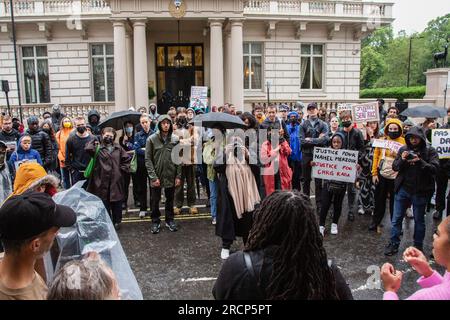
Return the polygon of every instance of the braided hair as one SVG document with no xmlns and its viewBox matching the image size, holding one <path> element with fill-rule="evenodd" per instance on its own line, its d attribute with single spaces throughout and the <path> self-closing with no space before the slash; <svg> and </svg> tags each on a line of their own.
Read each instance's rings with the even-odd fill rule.
<svg viewBox="0 0 450 320">
<path fill-rule="evenodd" d="M 264 200 L 254 214 L 254 223 L 244 251 L 252 251 L 264 249 L 270 246 L 277 246 L 273 259 L 273 270 L 265 290 L 267 299 L 276 300 L 298 299 L 303 300 L 338 300 L 334 275 L 328 264 L 326 253 L 324 248 L 317 221 L 310 199 L 302 193 L 295 191 L 277 191 Z"/>
</svg>

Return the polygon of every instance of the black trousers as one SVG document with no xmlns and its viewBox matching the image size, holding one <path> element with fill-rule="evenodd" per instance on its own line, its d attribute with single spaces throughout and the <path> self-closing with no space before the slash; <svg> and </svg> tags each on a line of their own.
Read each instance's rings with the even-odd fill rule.
<svg viewBox="0 0 450 320">
<path fill-rule="evenodd" d="M 302 162 L 300 161 L 290 161 L 289 164 L 291 168 L 293 171 L 292 184 L 292 188 L 295 190 L 301 191 L 301 187 L 302 169 Z"/>
<path fill-rule="evenodd" d="M 303 193 L 308 196 L 310 196 L 310 186 L 312 178 L 311 179 L 312 170 L 311 163 L 313 159 L 313 155 L 311 154 L 312 155 L 306 154 L 308 155 L 303 155 L 302 163 L 303 185 Z M 317 212 L 320 212 L 321 205 L 322 183 L 322 179 L 314 179 L 315 185 L 315 199 L 317 210 Z"/>
<path fill-rule="evenodd" d="M 341 215 L 343 202 L 345 195 L 345 188 L 341 191 L 333 191 L 329 190 L 325 185 L 322 191 L 322 205 L 320 213 L 320 227 L 325 225 L 328 212 L 333 203 L 333 223 L 338 224 L 339 219 Z"/>
<path fill-rule="evenodd" d="M 114 202 L 104 201 L 103 199 L 103 202 L 110 216 L 113 223 L 113 224 L 117 224 L 122 222 L 122 201 Z"/>
<path fill-rule="evenodd" d="M 147 203 L 148 187 L 149 182 L 150 184 L 150 180 L 148 177 L 148 173 L 146 167 L 142 164 L 138 164 L 137 171 L 135 175 L 136 179 L 136 184 L 140 186 L 138 188 L 137 190 L 138 194 L 136 199 L 140 199 L 140 211 L 147 211 L 148 207 Z M 133 183 L 134 185 L 134 180 Z"/>
<path fill-rule="evenodd" d="M 436 210 L 440 212 L 442 212 L 445 210 L 446 204 L 445 200 L 447 187 L 448 185 L 448 178 L 449 180 L 448 172 L 446 169 L 440 168 L 439 169 L 436 175 Z M 449 215 L 450 207 L 450 190 L 447 196 L 447 216 Z"/>
<path fill-rule="evenodd" d="M 394 206 L 394 199 L 395 195 L 394 190 L 394 180 L 386 179 L 379 175 L 379 182 L 376 186 L 375 193 L 375 205 L 373 219 L 373 224 L 379 225 L 382 221 L 384 217 L 386 208 L 386 199 L 389 194 L 389 206 L 391 221 L 393 216 Z"/>
<path fill-rule="evenodd" d="M 151 207 L 152 209 L 151 214 L 152 222 L 159 223 L 161 214 L 159 207 L 160 202 L 161 198 L 161 188 L 155 188 L 151 187 Z M 164 188 L 165 195 L 166 199 L 165 206 L 165 219 L 166 223 L 174 220 L 174 210 L 173 212 L 174 201 L 175 187 L 170 188 Z"/>
<path fill-rule="evenodd" d="M 134 202 L 138 200 L 140 201 L 139 184 L 136 174 L 125 174 L 124 177 L 124 191 L 125 193 L 124 202 L 127 206 L 128 205 L 129 191 L 129 187 L 131 179 L 133 182 L 133 191 L 132 189 Z"/>
</svg>

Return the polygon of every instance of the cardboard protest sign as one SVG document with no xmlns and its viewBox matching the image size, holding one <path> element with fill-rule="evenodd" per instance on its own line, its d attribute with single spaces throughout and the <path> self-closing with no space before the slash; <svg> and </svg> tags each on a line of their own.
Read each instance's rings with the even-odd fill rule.
<svg viewBox="0 0 450 320">
<path fill-rule="evenodd" d="M 350 104 L 346 103 L 348 104 L 338 104 L 337 109 L 337 110 L 338 115 L 337 113 L 338 117 L 340 113 L 344 111 L 351 111 L 352 109 L 352 104 Z"/>
<path fill-rule="evenodd" d="M 437 153 L 438 151 L 439 159 L 450 159 L 450 129 L 435 129 L 437 130 L 432 130 L 432 146 L 436 149 Z"/>
<path fill-rule="evenodd" d="M 397 153 L 398 153 L 399 149 L 404 145 L 395 141 L 390 140 L 378 139 L 374 139 L 372 143 L 372 147 L 375 148 L 389 149 Z"/>
<path fill-rule="evenodd" d="M 379 114 L 378 105 L 377 101 L 372 103 L 358 104 L 352 105 L 352 115 L 354 122 L 359 123 L 364 123 L 376 121 L 379 122 Z"/>
<path fill-rule="evenodd" d="M 314 154 L 313 161 L 315 165 L 312 169 L 312 177 L 321 179 L 338 181 L 352 183 L 356 182 L 357 173 L 358 155 L 358 151 L 342 150 L 337 150 L 329 148 L 320 148 L 316 147 L 314 150 Z"/>
<path fill-rule="evenodd" d="M 200 108 L 206 109 L 208 105 L 208 87 L 191 86 L 191 90 L 190 103 L 190 107 L 195 109 Z"/>
</svg>

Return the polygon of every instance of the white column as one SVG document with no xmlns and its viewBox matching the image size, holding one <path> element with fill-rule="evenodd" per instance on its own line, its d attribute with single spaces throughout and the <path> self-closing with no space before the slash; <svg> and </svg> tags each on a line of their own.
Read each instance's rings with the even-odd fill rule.
<svg viewBox="0 0 450 320">
<path fill-rule="evenodd" d="M 128 88 L 127 86 L 128 92 L 128 105 L 131 107 L 135 107 L 135 97 L 134 74 L 134 53 L 133 46 L 134 46 L 132 34 L 127 32 L 126 37 L 127 60 L 127 80 Z"/>
<path fill-rule="evenodd" d="M 113 21 L 114 37 L 114 66 L 115 88 L 115 111 L 123 110 L 127 109 L 128 104 L 127 83 L 127 77 L 125 76 L 127 71 L 126 53 L 126 41 L 125 20 Z"/>
<path fill-rule="evenodd" d="M 230 32 L 225 32 L 224 35 L 224 69 L 224 97 L 225 103 L 227 103 L 231 101 L 231 67 L 232 63 L 231 58 L 231 36 Z"/>
<path fill-rule="evenodd" d="M 224 82 L 223 59 L 223 40 L 222 31 L 223 23 L 224 19 L 209 19 L 210 25 L 210 67 L 211 73 L 210 77 L 211 95 L 211 106 L 216 106 L 218 107 L 224 105 Z"/>
<path fill-rule="evenodd" d="M 244 110 L 244 100 L 243 65 L 243 19 L 230 19 L 231 23 L 231 58 L 232 62 L 231 67 L 231 103 L 235 105 L 237 110 Z"/>
<path fill-rule="evenodd" d="M 136 109 L 143 106 L 148 107 L 148 72 L 147 51 L 146 28 L 146 20 L 137 20 L 133 22 L 134 34 L 134 71 L 135 93 L 135 101 Z"/>
</svg>

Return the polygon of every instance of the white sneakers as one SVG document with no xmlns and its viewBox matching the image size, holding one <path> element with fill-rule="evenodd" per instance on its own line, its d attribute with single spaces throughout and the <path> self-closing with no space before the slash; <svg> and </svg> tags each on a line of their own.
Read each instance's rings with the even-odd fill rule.
<svg viewBox="0 0 450 320">
<path fill-rule="evenodd" d="M 320 232 L 323 237 L 324 237 L 325 226 L 324 228 L 324 226 L 320 226 L 319 229 Z"/>
<path fill-rule="evenodd" d="M 222 249 L 221 254 L 221 259 L 225 260 L 228 259 L 230 252 L 230 250 L 228 249 Z"/>
<path fill-rule="evenodd" d="M 338 225 L 333 223 L 331 226 L 331 234 L 333 235 L 337 235 L 338 233 Z"/>
<path fill-rule="evenodd" d="M 337 235 L 338 233 L 338 225 L 333 223 L 331 226 L 331 234 L 333 235 Z M 319 226 L 319 230 L 322 236 L 324 237 L 325 227 L 323 226 Z"/>
<path fill-rule="evenodd" d="M 146 212 L 144 211 L 140 211 L 139 216 L 141 219 L 145 218 L 146 214 Z"/>
<path fill-rule="evenodd" d="M 358 212 L 359 215 L 364 215 L 365 214 L 365 210 L 361 207 L 359 207 Z"/>
<path fill-rule="evenodd" d="M 216 218 L 213 218 L 212 221 L 212 225 L 216 225 Z"/>
</svg>

